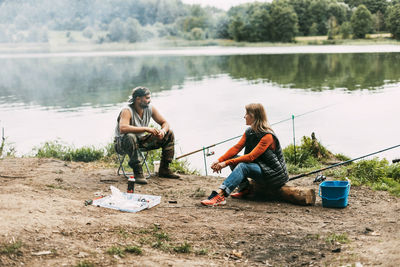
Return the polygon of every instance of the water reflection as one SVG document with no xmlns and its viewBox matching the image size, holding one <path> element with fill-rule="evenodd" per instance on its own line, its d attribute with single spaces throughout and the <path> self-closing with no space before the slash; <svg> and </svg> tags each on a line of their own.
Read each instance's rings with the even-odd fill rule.
<svg viewBox="0 0 400 267">
<path fill-rule="evenodd" d="M 66 109 L 87 106 L 105 106 L 120 103 L 126 100 L 132 87 L 143 85 L 150 87 L 155 92 L 177 88 L 183 85 L 185 79 L 200 80 L 206 77 L 211 77 L 225 74 L 234 79 L 246 80 L 252 83 L 271 83 L 280 87 L 305 89 L 315 91 L 331 90 L 339 88 L 350 92 L 363 89 L 374 90 L 381 88 L 386 84 L 400 82 L 400 53 L 369 53 L 367 54 L 297 54 L 275 55 L 242 55 L 220 56 L 174 56 L 112 57 L 62 58 L 3 59 L 0 74 L 0 103 L 10 103 L 21 102 L 27 105 L 38 105 L 58 109 Z"/>
</svg>

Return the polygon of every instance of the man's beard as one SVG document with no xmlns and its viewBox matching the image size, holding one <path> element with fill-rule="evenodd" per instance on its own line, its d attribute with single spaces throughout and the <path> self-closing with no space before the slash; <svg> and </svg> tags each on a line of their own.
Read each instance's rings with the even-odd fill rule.
<svg viewBox="0 0 400 267">
<path fill-rule="evenodd" d="M 140 103 L 140 107 L 143 109 L 148 107 L 149 105 L 149 103 Z"/>
</svg>

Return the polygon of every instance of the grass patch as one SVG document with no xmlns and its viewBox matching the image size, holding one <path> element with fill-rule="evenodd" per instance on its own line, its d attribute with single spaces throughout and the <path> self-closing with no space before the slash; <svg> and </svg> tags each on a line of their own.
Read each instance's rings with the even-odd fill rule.
<svg viewBox="0 0 400 267">
<path fill-rule="evenodd" d="M 196 250 L 195 253 L 197 255 L 207 255 L 208 254 L 208 250 L 203 248 L 203 249 Z"/>
<path fill-rule="evenodd" d="M 158 233 L 154 233 L 154 236 L 159 240 L 163 240 L 170 241 L 170 238 L 167 233 L 163 232 L 156 232 Z"/>
<path fill-rule="evenodd" d="M 141 255 L 143 252 L 141 248 L 137 246 L 129 245 L 123 247 L 119 246 L 113 246 L 106 250 L 107 254 L 112 255 L 116 255 L 122 258 L 123 257 L 125 257 L 126 253 L 134 254 L 137 255 Z"/>
<path fill-rule="evenodd" d="M 59 185 L 51 184 L 47 184 L 46 187 L 53 189 L 65 189 L 63 186 Z"/>
<path fill-rule="evenodd" d="M 89 261 L 85 260 L 83 261 L 82 261 L 75 265 L 75 267 L 94 267 L 95 265 Z"/>
<path fill-rule="evenodd" d="M 173 250 L 178 253 L 190 253 L 192 250 L 192 246 L 188 243 L 185 241 L 184 243 L 173 247 Z"/>
<path fill-rule="evenodd" d="M 125 252 L 133 254 L 140 255 L 142 254 L 142 249 L 140 247 L 134 246 L 126 246 L 124 250 Z"/>
<path fill-rule="evenodd" d="M 325 240 L 327 243 L 334 244 L 337 242 L 341 244 L 345 244 L 350 243 L 350 239 L 348 237 L 347 233 L 339 234 L 333 233 L 328 236 L 327 236 Z"/>
<path fill-rule="evenodd" d="M 161 249 L 159 250 L 165 251 L 169 251 L 171 247 L 168 243 L 163 242 L 160 240 L 158 240 L 152 244 L 152 248 Z"/>
<path fill-rule="evenodd" d="M 121 228 L 118 230 L 118 234 L 124 238 L 125 238 L 125 239 L 129 237 L 129 234 L 125 229 Z"/>
<path fill-rule="evenodd" d="M 318 240 L 320 237 L 320 235 L 318 234 L 307 234 L 305 238 L 309 240 Z"/>
<path fill-rule="evenodd" d="M 106 252 L 110 255 L 116 255 L 120 257 L 124 257 L 124 255 L 125 257 L 124 248 L 116 246 L 113 246 L 109 248 Z"/>
<path fill-rule="evenodd" d="M 16 150 L 13 144 L 7 142 L 7 138 L 3 137 L 1 138 L 0 151 L 0 158 L 4 156 L 7 157 L 14 157 L 16 153 Z"/>
<path fill-rule="evenodd" d="M 8 244 L 2 244 L 0 247 L 0 255 L 2 254 L 6 255 L 10 255 L 17 254 L 21 253 L 20 249 L 22 246 L 23 245 L 21 241 L 15 241 L 15 242 Z"/>
<path fill-rule="evenodd" d="M 206 255 L 209 251 L 206 249 L 194 250 L 191 244 L 186 242 L 182 243 L 178 243 L 169 236 L 169 234 L 162 230 L 159 225 L 154 225 L 154 227 L 137 231 L 137 233 L 144 235 L 139 238 L 141 246 L 149 246 L 152 248 L 157 249 L 164 252 L 171 252 L 188 254 L 193 252 L 197 255 Z"/>
<path fill-rule="evenodd" d="M 192 197 L 196 197 L 200 198 L 201 197 L 205 197 L 206 195 L 206 191 L 203 189 L 202 188 L 198 187 L 191 196 Z"/>
<path fill-rule="evenodd" d="M 60 141 L 48 141 L 50 142 L 45 142 L 42 146 L 34 148 L 34 152 L 36 157 L 43 158 L 55 158 L 67 161 L 75 161 L 90 162 L 102 159 L 105 155 L 105 149 L 97 149 L 93 147 L 89 147 L 73 148 L 61 143 Z"/>
</svg>

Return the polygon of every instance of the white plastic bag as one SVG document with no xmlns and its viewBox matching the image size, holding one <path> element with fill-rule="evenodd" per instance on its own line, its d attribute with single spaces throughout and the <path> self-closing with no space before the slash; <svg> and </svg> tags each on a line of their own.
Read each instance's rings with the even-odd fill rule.
<svg viewBox="0 0 400 267">
<path fill-rule="evenodd" d="M 145 195 L 140 194 L 124 193 L 114 186 L 110 186 L 112 194 L 98 199 L 93 200 L 92 205 L 101 207 L 114 209 L 127 212 L 136 212 L 140 211 L 144 209 L 149 209 L 161 203 L 161 196 Z"/>
</svg>

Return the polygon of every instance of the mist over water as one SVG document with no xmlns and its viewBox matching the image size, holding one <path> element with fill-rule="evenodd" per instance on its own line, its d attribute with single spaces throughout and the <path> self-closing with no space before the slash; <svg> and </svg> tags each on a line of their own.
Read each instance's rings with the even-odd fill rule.
<svg viewBox="0 0 400 267">
<path fill-rule="evenodd" d="M 1 59 L 0 80 L 0 127 L 4 127 L 8 142 L 13 142 L 19 154 L 29 153 L 34 146 L 58 138 L 77 147 L 91 145 L 102 146 L 111 141 L 117 114 L 128 98 L 132 88 L 142 84 L 152 89 L 153 102 L 172 125 L 177 138 L 177 156 L 242 134 L 246 127 L 243 118 L 245 104 L 258 101 L 266 106 L 269 120 L 273 123 L 295 116 L 296 143 L 300 142 L 302 136 L 315 132 L 320 141 L 334 152 L 354 157 L 366 154 L 397 144 L 400 131 L 396 117 L 400 112 L 397 102 L 400 97 L 400 53 L 372 53 L 348 54 L 292 54 L 258 55 L 190 56 L 125 56 L 10 58 Z M 293 142 L 292 120 L 273 126 L 279 137 L 283 147 Z M 191 165 L 204 173 L 203 154 L 199 153 L 187 158 Z M 237 140 L 215 147 L 215 155 L 207 158 L 208 163 L 214 160 Z M 395 150 L 380 155 L 391 159 L 399 156 L 400 152 Z M 326 106 L 330 107 L 296 118 L 297 115 Z"/>
</svg>

